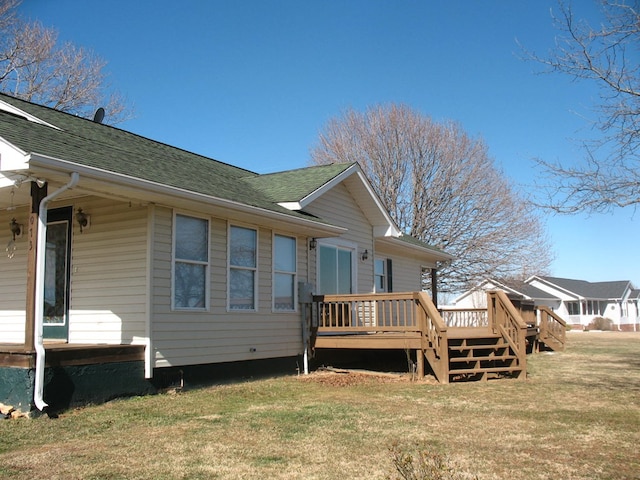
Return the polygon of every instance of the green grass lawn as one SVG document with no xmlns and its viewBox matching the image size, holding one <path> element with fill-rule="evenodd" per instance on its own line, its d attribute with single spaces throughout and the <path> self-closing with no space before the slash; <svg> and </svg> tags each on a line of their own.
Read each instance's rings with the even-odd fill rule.
<svg viewBox="0 0 640 480">
<path fill-rule="evenodd" d="M 567 352 L 529 355 L 527 381 L 505 380 L 438 385 L 431 381 L 411 382 L 406 378 L 353 374 L 319 373 L 308 376 L 276 378 L 196 389 L 179 393 L 127 399 L 66 412 L 56 419 L 43 418 L 0 421 L 0 479 L 193 479 L 236 478 L 259 479 L 374 479 L 397 478 L 390 450 L 395 444 L 403 452 L 426 450 L 446 456 L 460 478 L 499 479 L 640 479 L 640 334 L 569 332 Z"/>
</svg>

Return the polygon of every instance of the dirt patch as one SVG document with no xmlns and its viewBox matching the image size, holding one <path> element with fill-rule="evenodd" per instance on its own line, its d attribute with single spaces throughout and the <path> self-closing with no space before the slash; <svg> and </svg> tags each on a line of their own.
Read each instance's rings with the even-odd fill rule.
<svg viewBox="0 0 640 480">
<path fill-rule="evenodd" d="M 345 387 L 363 384 L 382 383 L 404 383 L 427 384 L 436 384 L 438 383 L 433 376 L 426 376 L 420 379 L 407 373 L 391 373 L 362 370 L 323 368 L 299 377 L 300 381 L 316 383 L 336 387 Z"/>
</svg>

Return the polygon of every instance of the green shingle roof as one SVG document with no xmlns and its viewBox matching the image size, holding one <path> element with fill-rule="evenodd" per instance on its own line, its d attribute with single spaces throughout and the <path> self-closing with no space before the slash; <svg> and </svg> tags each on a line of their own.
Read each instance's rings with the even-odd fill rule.
<svg viewBox="0 0 640 480">
<path fill-rule="evenodd" d="M 351 163 L 342 163 L 317 166 L 251 177 L 246 180 L 255 188 L 263 193 L 276 202 L 295 202 L 301 200 L 317 190 L 330 181 L 355 164 Z"/>
<path fill-rule="evenodd" d="M 0 94 L 0 99 L 60 129 L 28 121 L 23 117 L 0 111 L 0 136 L 23 150 L 66 161 L 222 199 L 293 215 L 297 214 L 277 205 L 278 202 L 302 198 L 308 192 L 316 189 L 348 167 L 344 165 L 306 168 L 268 175 L 262 175 L 133 134 L 123 130 Z"/>
</svg>

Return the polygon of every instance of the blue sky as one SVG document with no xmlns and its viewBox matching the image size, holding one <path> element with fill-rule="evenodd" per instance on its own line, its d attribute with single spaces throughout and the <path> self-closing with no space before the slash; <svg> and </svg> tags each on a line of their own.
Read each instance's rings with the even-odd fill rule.
<svg viewBox="0 0 640 480">
<path fill-rule="evenodd" d="M 255 0 L 223 1 L 111 0 L 103 3 L 78 0 L 23 0 L 20 10 L 26 16 L 59 30 L 59 38 L 90 49 L 108 62 L 109 81 L 134 106 L 136 117 L 118 126 L 153 139 L 261 173 L 307 166 L 309 151 L 326 121 L 348 107 L 362 110 L 371 105 L 392 102 L 404 103 L 437 120 L 457 120 L 469 134 L 484 138 L 495 161 L 520 189 L 533 183 L 537 175 L 532 158 L 572 163 L 580 160 L 580 140 L 594 136 L 592 107 L 598 100 L 598 91 L 592 86 L 557 74 L 541 75 L 539 64 L 523 61 L 519 43 L 542 55 L 555 45 L 550 9 L 558 11 L 555 0 L 322 0 Z M 551 273 L 556 276 L 596 281 L 629 279 L 640 288 L 640 214 L 628 209 L 605 215 L 544 216 L 556 256 Z M 576 11 L 594 21 L 600 18 L 595 1 L 581 1 Z"/>
</svg>

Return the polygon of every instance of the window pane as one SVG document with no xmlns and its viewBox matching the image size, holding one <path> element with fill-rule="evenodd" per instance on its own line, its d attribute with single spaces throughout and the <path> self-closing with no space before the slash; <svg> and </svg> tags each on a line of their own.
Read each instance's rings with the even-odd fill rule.
<svg viewBox="0 0 640 480">
<path fill-rule="evenodd" d="M 175 291 L 174 306 L 177 308 L 204 308 L 205 306 L 206 265 L 191 264 L 175 262 Z"/>
<path fill-rule="evenodd" d="M 384 275 L 384 271 L 385 261 L 381 259 L 376 259 L 375 262 L 374 267 L 374 271 L 376 275 Z"/>
<path fill-rule="evenodd" d="M 296 272 L 296 256 L 295 247 L 296 243 L 294 238 L 276 235 L 274 238 L 274 244 L 275 256 L 274 269 L 277 271 Z"/>
<path fill-rule="evenodd" d="M 351 251 L 345 250 L 338 250 L 338 294 L 348 294 L 352 293 L 351 289 L 352 285 L 351 269 L 352 263 L 351 261 L 352 257 Z"/>
<path fill-rule="evenodd" d="M 45 276 L 44 295 L 44 309 L 43 324 L 65 325 L 67 308 L 66 304 L 67 296 L 66 292 L 67 278 L 67 258 L 68 240 L 67 236 L 68 230 L 68 222 L 64 222 L 48 225 L 46 235 Z"/>
<path fill-rule="evenodd" d="M 275 309 L 280 310 L 294 310 L 294 275 L 288 274 L 275 274 Z"/>
<path fill-rule="evenodd" d="M 252 310 L 255 308 L 254 295 L 254 277 L 255 272 L 252 270 L 244 270 L 230 269 L 230 296 L 229 305 L 230 309 L 248 309 Z"/>
<path fill-rule="evenodd" d="M 256 245 L 257 233 L 255 230 L 238 227 L 231 227 L 230 252 L 230 264 L 234 266 L 239 266 L 251 268 L 256 268 Z"/>
<path fill-rule="evenodd" d="M 325 294 L 334 294 L 338 293 L 337 286 L 337 249 L 334 247 L 320 246 L 320 293 Z"/>
<path fill-rule="evenodd" d="M 180 215 L 176 215 L 176 258 L 184 260 L 188 260 L 208 262 L 208 221 L 206 220 Z"/>
</svg>

